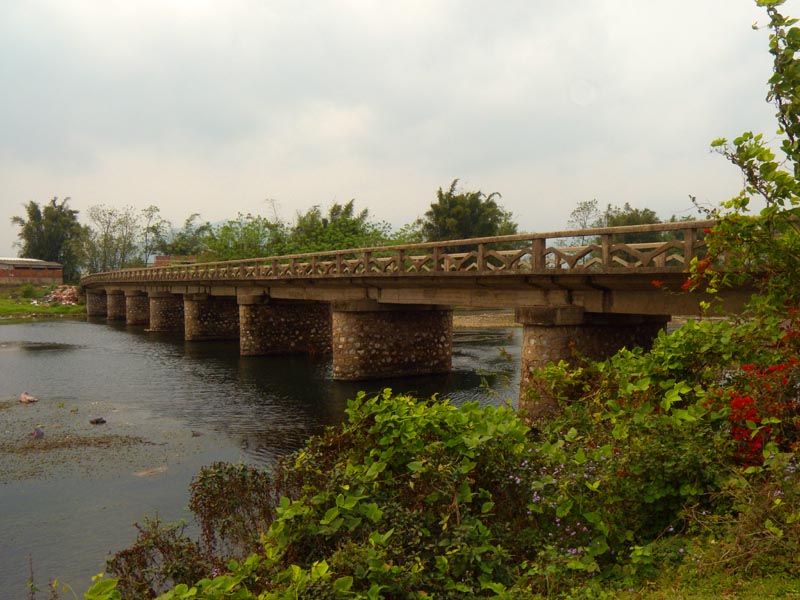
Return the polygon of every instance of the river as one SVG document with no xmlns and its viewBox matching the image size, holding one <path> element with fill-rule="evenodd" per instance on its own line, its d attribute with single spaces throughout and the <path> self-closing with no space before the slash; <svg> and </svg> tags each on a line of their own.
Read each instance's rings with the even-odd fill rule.
<svg viewBox="0 0 800 600">
<path fill-rule="evenodd" d="M 332 382 L 330 358 L 301 356 L 239 357 L 238 342 L 186 342 L 178 335 L 150 333 L 121 324 L 60 320 L 0 325 L 0 594 L 5 598 L 26 599 L 30 563 L 39 589 L 52 579 L 70 584 L 81 598 L 93 575 L 103 571 L 106 557 L 132 543 L 136 533 L 133 524 L 156 514 L 165 521 L 192 520 L 187 506 L 189 481 L 202 465 L 220 460 L 243 461 L 268 467 L 276 457 L 299 448 L 309 436 L 344 419 L 347 400 L 361 390 L 372 392 L 385 387 L 426 397 L 435 393 L 457 404 L 473 400 L 496 405 L 516 399 L 519 382 L 521 329 L 456 330 L 451 374 L 375 382 Z M 30 391 L 41 400 L 25 406 L 15 400 L 21 391 Z M 93 425 L 90 420 L 99 418 L 106 423 Z M 43 438 L 31 437 L 37 427 Z"/>
</svg>

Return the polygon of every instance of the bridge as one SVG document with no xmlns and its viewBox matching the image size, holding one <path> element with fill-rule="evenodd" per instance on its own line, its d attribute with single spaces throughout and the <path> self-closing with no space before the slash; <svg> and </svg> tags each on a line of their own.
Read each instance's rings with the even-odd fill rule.
<svg viewBox="0 0 800 600">
<path fill-rule="evenodd" d="M 453 307 L 512 308 L 523 329 L 522 388 L 528 387 L 533 369 L 578 353 L 591 358 L 605 358 L 624 346 L 648 346 L 674 315 L 698 315 L 701 295 L 682 291 L 692 260 L 705 254 L 704 234 L 714 221 L 687 222 L 550 232 L 302 254 L 241 260 L 139 268 L 91 274 L 80 280 L 87 293 L 87 314 L 146 327 L 151 331 L 180 331 L 186 340 L 239 339 L 241 355 L 293 353 L 332 353 L 334 379 L 359 380 L 447 372 L 451 367 Z M 727 310 L 738 311 L 752 290 L 729 290 L 723 297 Z M 648 235 L 657 242 L 625 243 L 632 236 Z"/>
</svg>

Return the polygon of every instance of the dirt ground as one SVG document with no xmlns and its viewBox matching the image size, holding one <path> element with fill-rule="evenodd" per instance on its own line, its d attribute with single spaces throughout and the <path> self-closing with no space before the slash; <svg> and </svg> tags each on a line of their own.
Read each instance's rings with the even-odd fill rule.
<svg viewBox="0 0 800 600">
<path fill-rule="evenodd" d="M 69 477 L 91 477 L 112 473 L 128 473 L 143 477 L 167 470 L 184 456 L 202 451 L 204 445 L 213 441 L 166 419 L 154 419 L 147 415 L 110 402 L 57 403 L 43 399 L 33 404 L 22 404 L 15 398 L 0 398 L 0 484 L 31 479 Z M 89 421 L 99 417 L 105 418 L 106 423 L 94 425 Z M 202 433 L 214 437 L 213 433 Z"/>
</svg>

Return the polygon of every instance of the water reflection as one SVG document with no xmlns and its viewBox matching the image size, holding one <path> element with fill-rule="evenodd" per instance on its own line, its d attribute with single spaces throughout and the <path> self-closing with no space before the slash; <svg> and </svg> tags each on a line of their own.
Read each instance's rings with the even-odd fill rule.
<svg viewBox="0 0 800 600">
<path fill-rule="evenodd" d="M 19 350 L 31 352 L 54 351 L 62 351 L 76 349 L 81 346 L 71 344 L 40 342 L 30 342 L 22 341 L 20 342 L 8 342 L 0 343 L 0 350 Z"/>
<path fill-rule="evenodd" d="M 150 398 L 141 398 L 155 412 L 183 419 L 192 428 L 209 427 L 229 434 L 253 461 L 269 463 L 278 455 L 301 446 L 309 436 L 341 421 L 348 401 L 360 392 L 378 393 L 387 386 L 397 392 L 427 397 L 436 394 L 457 404 L 469 401 L 495 403 L 515 401 L 518 385 L 520 331 L 516 329 L 457 331 L 454 336 L 453 371 L 447 374 L 362 382 L 332 381 L 331 356 L 239 356 L 238 341 L 186 342 L 179 335 L 162 332 L 152 333 L 118 324 L 113 328 L 124 333 L 129 353 L 148 362 Z"/>
</svg>

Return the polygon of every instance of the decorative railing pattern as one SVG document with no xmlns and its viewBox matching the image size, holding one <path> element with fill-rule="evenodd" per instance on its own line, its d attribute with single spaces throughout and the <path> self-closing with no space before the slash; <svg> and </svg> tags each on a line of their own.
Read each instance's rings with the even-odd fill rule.
<svg viewBox="0 0 800 600">
<path fill-rule="evenodd" d="M 705 249 L 704 234 L 714 221 L 687 222 L 550 232 L 392 246 L 364 248 L 219 262 L 210 262 L 129 269 L 91 274 L 81 279 L 84 285 L 118 282 L 165 282 L 316 279 L 331 278 L 466 276 L 558 274 L 566 272 L 619 273 L 623 270 L 645 272 L 686 271 L 694 257 L 701 256 Z M 623 243 L 624 235 L 647 234 L 662 240 L 648 243 Z M 588 243 L 579 244 L 575 241 L 585 239 Z"/>
</svg>

